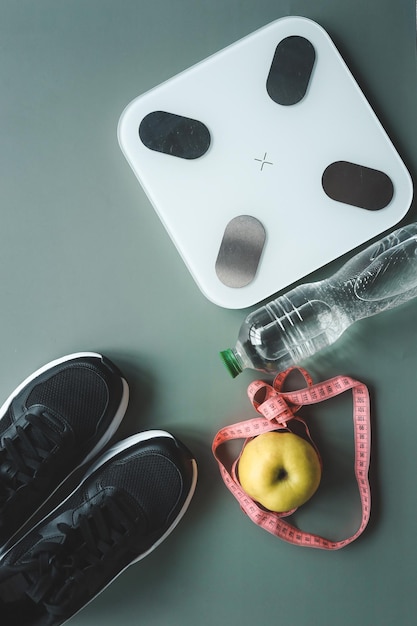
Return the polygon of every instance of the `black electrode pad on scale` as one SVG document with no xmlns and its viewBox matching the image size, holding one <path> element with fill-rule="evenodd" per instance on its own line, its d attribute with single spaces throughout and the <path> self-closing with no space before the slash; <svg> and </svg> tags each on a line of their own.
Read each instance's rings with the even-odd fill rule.
<svg viewBox="0 0 417 626">
<path fill-rule="evenodd" d="M 401 159 L 328 35 L 318 24 L 305 18 L 289 17 L 277 20 L 141 96 L 128 105 L 121 117 L 118 131 L 121 148 L 202 292 L 213 302 L 226 308 L 244 308 L 253 305 L 393 226 L 407 213 L 412 199 L 412 181 Z"/>
</svg>

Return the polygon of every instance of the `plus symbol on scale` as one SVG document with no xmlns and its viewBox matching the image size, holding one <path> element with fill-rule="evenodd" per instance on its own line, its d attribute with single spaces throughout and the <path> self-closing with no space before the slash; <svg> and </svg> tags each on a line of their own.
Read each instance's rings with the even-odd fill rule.
<svg viewBox="0 0 417 626">
<path fill-rule="evenodd" d="M 261 171 L 262 171 L 265 165 L 273 165 L 273 163 L 267 160 L 267 153 L 265 152 L 264 156 L 262 159 L 256 158 L 254 160 L 260 163 L 261 163 L 260 170 Z"/>
</svg>

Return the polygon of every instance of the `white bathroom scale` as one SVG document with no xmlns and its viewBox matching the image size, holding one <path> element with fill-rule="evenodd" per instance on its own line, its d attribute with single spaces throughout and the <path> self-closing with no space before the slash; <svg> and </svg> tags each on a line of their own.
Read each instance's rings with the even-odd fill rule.
<svg viewBox="0 0 417 626">
<path fill-rule="evenodd" d="M 122 150 L 201 291 L 211 301 L 225 308 L 245 308 L 257 303 L 393 226 L 408 212 L 412 199 L 412 181 L 404 164 L 329 36 L 317 23 L 303 17 L 286 17 L 273 22 L 135 99 L 127 106 L 119 121 L 118 136 Z"/>
</svg>

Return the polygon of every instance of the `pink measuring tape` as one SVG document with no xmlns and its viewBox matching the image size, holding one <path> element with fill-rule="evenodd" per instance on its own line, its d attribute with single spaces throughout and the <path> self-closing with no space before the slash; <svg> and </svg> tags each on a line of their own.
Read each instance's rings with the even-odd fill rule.
<svg viewBox="0 0 417 626">
<path fill-rule="evenodd" d="M 371 498 L 368 476 L 370 461 L 371 436 L 369 392 L 364 384 L 346 376 L 338 376 L 321 383 L 314 384 L 308 372 L 301 368 L 290 368 L 277 376 L 271 385 L 259 380 L 255 381 L 248 386 L 248 396 L 254 407 L 262 416 L 233 424 L 219 430 L 213 441 L 212 450 L 218 463 L 221 475 L 226 486 L 237 500 L 243 510 L 255 524 L 272 534 L 290 543 L 301 546 L 332 550 L 344 547 L 359 537 L 365 529 L 370 518 Z M 280 513 L 268 511 L 249 497 L 243 490 L 238 481 L 237 468 L 239 458 L 235 460 L 229 472 L 220 459 L 218 448 L 229 441 L 242 438 L 248 441 L 259 434 L 274 430 L 285 429 L 289 430 L 288 422 L 295 419 L 304 425 L 307 435 L 311 439 L 307 425 L 296 413 L 303 406 L 318 403 L 332 398 L 349 390 L 352 390 L 355 456 L 354 469 L 360 495 L 362 514 L 360 526 L 352 536 L 340 541 L 332 541 L 317 535 L 302 531 L 284 519 L 293 513 L 295 509 Z M 290 371 L 300 370 L 308 386 L 296 391 L 282 392 L 283 385 Z"/>
</svg>

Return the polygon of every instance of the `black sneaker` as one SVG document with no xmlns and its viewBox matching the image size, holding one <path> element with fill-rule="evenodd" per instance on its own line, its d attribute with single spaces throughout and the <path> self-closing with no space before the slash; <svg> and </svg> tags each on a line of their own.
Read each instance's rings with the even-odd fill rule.
<svg viewBox="0 0 417 626">
<path fill-rule="evenodd" d="M 126 410 L 128 399 L 128 387 L 117 368 L 108 360 L 96 353 L 86 352 L 67 356 L 47 364 L 26 379 L 11 395 L 0 409 L 0 545 L 10 544 L 10 539 L 53 493 L 70 473 L 97 454 L 108 441 L 118 426 Z"/>
<path fill-rule="evenodd" d="M 98 459 L 72 494 L 41 521 L 5 554 L 0 562 L 0 613 L 2 626 L 57 626 L 64 623 L 97 595 L 127 567 L 143 558 L 162 542 L 177 524 L 185 512 L 194 493 L 197 477 L 197 465 L 191 453 L 181 442 L 165 431 L 155 430 L 140 433 L 120 442 Z"/>
</svg>

